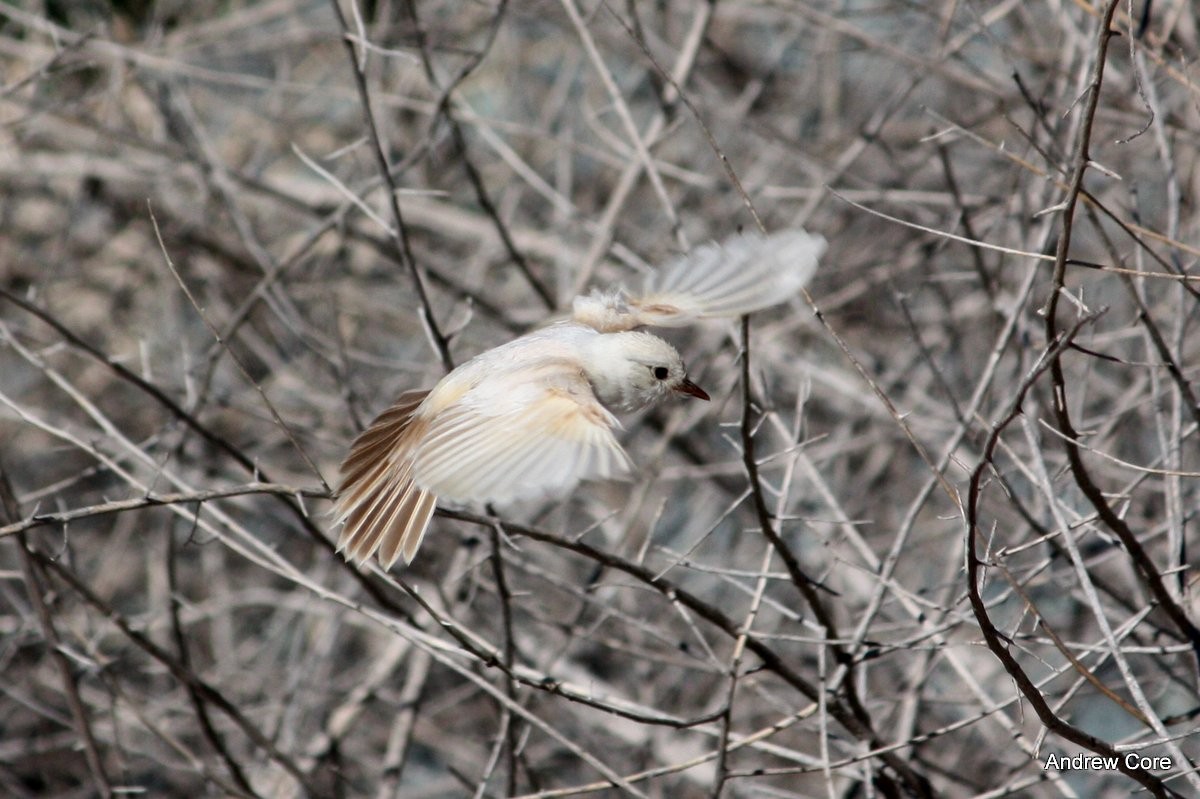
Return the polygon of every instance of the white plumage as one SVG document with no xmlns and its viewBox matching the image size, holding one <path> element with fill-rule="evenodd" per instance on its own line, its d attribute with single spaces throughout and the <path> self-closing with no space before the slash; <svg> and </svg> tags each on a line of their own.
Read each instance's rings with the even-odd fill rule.
<svg viewBox="0 0 1200 799">
<path fill-rule="evenodd" d="M 338 549 L 359 563 L 376 555 L 387 569 L 401 556 L 410 563 L 422 541 L 438 498 L 459 502 L 502 501 L 570 490 L 579 480 L 616 478 L 632 469 L 629 458 L 613 434 L 620 425 L 612 411 L 633 411 L 653 404 L 673 393 L 709 399 L 688 377 L 678 352 L 664 340 L 636 329 L 645 326 L 680 326 L 703 318 L 740 316 L 788 300 L 809 281 L 826 246 L 823 238 L 795 230 L 767 236 L 740 234 L 719 244 L 708 244 L 673 260 L 646 280 L 640 293 L 633 296 L 620 287 L 575 298 L 572 316 L 478 355 L 450 372 L 429 391 L 406 392 L 355 440 L 344 463 L 333 515 L 341 528 Z"/>
</svg>

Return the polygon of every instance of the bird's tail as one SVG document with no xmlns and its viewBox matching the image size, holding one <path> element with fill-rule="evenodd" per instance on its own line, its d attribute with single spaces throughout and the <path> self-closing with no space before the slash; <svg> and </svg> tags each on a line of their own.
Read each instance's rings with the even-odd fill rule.
<svg viewBox="0 0 1200 799">
<path fill-rule="evenodd" d="M 411 562 L 421 543 L 436 505 L 437 497 L 415 485 L 412 479 L 412 443 L 420 436 L 414 421 L 414 413 L 429 391 L 411 391 L 403 394 L 356 438 L 341 468 L 342 475 L 333 512 L 336 525 L 342 525 L 337 548 L 347 559 L 361 564 L 376 554 L 383 568 L 389 569 L 402 555 L 406 564 Z"/>
</svg>

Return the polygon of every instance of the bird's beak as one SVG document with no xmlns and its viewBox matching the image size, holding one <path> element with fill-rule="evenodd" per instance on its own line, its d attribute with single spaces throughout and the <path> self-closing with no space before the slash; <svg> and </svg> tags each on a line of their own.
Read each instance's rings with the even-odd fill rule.
<svg viewBox="0 0 1200 799">
<path fill-rule="evenodd" d="M 710 401 L 710 396 L 701 388 L 689 379 L 685 378 L 679 385 L 674 388 L 675 392 L 697 398 L 706 401 Z"/>
</svg>

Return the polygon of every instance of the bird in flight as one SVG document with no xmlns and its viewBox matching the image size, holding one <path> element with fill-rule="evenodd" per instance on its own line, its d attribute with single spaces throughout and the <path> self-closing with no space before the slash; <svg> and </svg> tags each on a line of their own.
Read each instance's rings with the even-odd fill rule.
<svg viewBox="0 0 1200 799">
<path fill-rule="evenodd" d="M 571 315 L 481 354 L 450 371 L 432 389 L 405 392 L 355 439 L 343 464 L 333 515 L 341 529 L 337 551 L 359 564 L 376 555 L 386 570 L 402 557 L 407 565 L 416 555 L 439 499 L 457 503 L 510 500 L 565 492 L 582 479 L 612 479 L 631 471 L 631 461 L 613 433 L 621 426 L 613 412 L 634 412 L 674 394 L 709 400 L 708 395 L 690 379 L 677 349 L 641 327 L 679 327 L 705 318 L 736 317 L 786 301 L 808 283 L 827 244 L 822 237 L 794 230 L 768 235 L 745 233 L 697 248 L 646 277 L 640 294 L 616 287 L 575 298 Z"/>
</svg>

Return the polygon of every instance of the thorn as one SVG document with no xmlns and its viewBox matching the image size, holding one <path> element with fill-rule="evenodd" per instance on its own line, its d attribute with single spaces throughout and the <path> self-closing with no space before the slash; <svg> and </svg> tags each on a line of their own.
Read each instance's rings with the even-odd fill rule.
<svg viewBox="0 0 1200 799">
<path fill-rule="evenodd" d="M 1046 215 L 1063 211 L 1067 206 L 1066 200 L 1057 204 L 1039 211 L 1033 214 L 1033 218 L 1037 218 Z"/>
<path fill-rule="evenodd" d="M 1093 168 L 1102 173 L 1117 180 L 1123 181 L 1123 179 L 1118 173 L 1098 162 L 1088 158 L 1086 165 Z"/>
</svg>

